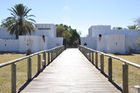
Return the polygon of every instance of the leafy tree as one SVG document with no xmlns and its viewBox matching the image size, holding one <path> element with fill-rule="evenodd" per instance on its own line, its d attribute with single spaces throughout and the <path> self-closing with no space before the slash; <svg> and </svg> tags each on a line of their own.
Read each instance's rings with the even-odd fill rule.
<svg viewBox="0 0 140 93">
<path fill-rule="evenodd" d="M 136 25 L 130 25 L 132 26 L 126 26 L 130 29 L 136 29 Z"/>
<path fill-rule="evenodd" d="M 63 37 L 66 43 L 66 45 L 71 46 L 69 47 L 73 47 L 77 45 L 79 43 L 76 43 L 80 40 L 80 36 L 79 33 L 75 30 L 77 29 L 72 29 L 71 26 L 66 26 L 68 25 L 59 24 L 61 25 L 56 25 L 57 29 L 57 37 Z"/>
<path fill-rule="evenodd" d="M 35 26 L 34 22 L 35 24 L 35 20 L 29 17 L 34 17 L 34 15 L 28 15 L 28 13 L 32 10 L 22 4 L 18 4 L 16 5 L 10 9 L 9 10 L 11 13 L 11 17 L 9 17 L 3 20 L 2 22 L 2 26 L 8 28 L 8 30 L 11 35 L 15 34 L 16 35 L 16 39 L 18 39 L 19 35 L 26 35 L 27 33 L 31 34 L 31 31 L 34 31 Z"/>
<path fill-rule="evenodd" d="M 121 27 L 116 27 L 117 30 L 121 30 L 123 28 Z"/>
<path fill-rule="evenodd" d="M 55 36 L 60 37 L 64 37 L 64 33 L 67 29 L 67 27 L 66 27 L 62 24 L 58 25 L 56 25 L 57 29 L 57 35 Z"/>
<path fill-rule="evenodd" d="M 140 29 L 140 17 L 135 20 L 136 25 L 136 29 Z"/>
</svg>

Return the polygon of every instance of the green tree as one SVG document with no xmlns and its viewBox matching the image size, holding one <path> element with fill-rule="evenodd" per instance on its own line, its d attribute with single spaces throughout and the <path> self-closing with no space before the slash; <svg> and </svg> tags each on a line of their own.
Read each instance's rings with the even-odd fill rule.
<svg viewBox="0 0 140 93">
<path fill-rule="evenodd" d="M 56 35 L 58 37 L 64 37 L 64 34 L 67 29 L 67 27 L 62 24 L 58 25 L 56 25 L 57 32 Z"/>
<path fill-rule="evenodd" d="M 16 39 L 18 39 L 19 35 L 26 35 L 27 33 L 31 34 L 31 31 L 34 31 L 35 27 L 35 20 L 30 17 L 34 17 L 34 15 L 28 15 L 28 13 L 32 10 L 22 4 L 18 4 L 16 5 L 10 9 L 8 10 L 11 12 L 11 16 L 7 18 L 2 21 L 2 26 L 8 28 L 8 30 L 11 35 L 15 34 L 16 35 Z"/>
<path fill-rule="evenodd" d="M 130 29 L 136 29 L 136 25 L 130 25 L 132 26 L 126 26 Z"/>
<path fill-rule="evenodd" d="M 121 27 L 116 27 L 117 30 L 121 30 L 123 28 Z"/>
<path fill-rule="evenodd" d="M 66 26 L 68 25 L 59 24 L 61 25 L 56 25 L 57 29 L 57 37 L 63 37 L 67 45 L 73 47 L 71 46 L 76 46 L 79 42 L 78 41 L 80 40 L 80 36 L 78 32 L 77 33 L 76 29 L 72 29 L 71 26 Z"/>
<path fill-rule="evenodd" d="M 135 20 L 136 25 L 136 29 L 140 29 L 140 17 Z"/>
</svg>

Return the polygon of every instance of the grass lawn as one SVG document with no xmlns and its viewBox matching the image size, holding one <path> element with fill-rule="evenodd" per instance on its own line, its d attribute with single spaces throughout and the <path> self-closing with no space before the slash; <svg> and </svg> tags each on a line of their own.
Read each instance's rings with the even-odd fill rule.
<svg viewBox="0 0 140 93">
<path fill-rule="evenodd" d="M 10 65 L 2 68 L 0 68 L 0 93 L 10 93 L 11 91 L 11 67 Z M 27 59 L 23 60 L 22 61 L 17 63 L 16 65 L 17 69 L 17 90 L 27 79 Z M 130 93 L 132 93 L 136 90 L 134 90 L 134 86 L 140 84 L 140 72 L 139 74 L 140 69 L 135 68 L 131 66 L 129 66 L 129 85 Z M 122 65 L 123 63 L 117 60 L 113 59 L 113 79 L 121 88 L 122 86 Z M 0 63 L 2 63 L 19 58 L 25 56 L 25 54 L 8 53 L 2 53 L 4 54 L 0 54 Z M 135 63 L 140 64 L 140 54 L 124 55 L 118 55 L 110 54 L 112 55 L 120 57 L 127 60 L 131 61 Z M 36 55 L 32 57 L 32 77 L 37 71 L 37 55 Z M 105 61 L 105 73 L 108 74 L 108 57 L 104 57 Z M 100 61 L 98 62 L 98 66 L 100 66 Z M 41 58 L 42 60 L 42 55 Z M 100 58 L 98 59 L 100 60 Z"/>
<path fill-rule="evenodd" d="M 0 93 L 11 93 L 11 65 L 8 66 L 0 68 Z M 27 59 L 25 59 L 20 62 L 16 63 L 17 83 L 16 81 L 17 85 L 17 90 L 23 83 L 24 85 L 24 83 L 27 79 Z M 2 63 L 10 61 L 27 55 L 24 54 L 8 53 L 3 53 L 3 55 L 1 52 L 0 57 L 0 63 Z M 32 76 L 34 76 L 37 72 L 37 60 L 38 62 L 37 57 L 37 55 L 36 55 L 31 58 L 32 60 Z M 43 58 L 42 53 L 41 55 L 41 61 Z"/>
<path fill-rule="evenodd" d="M 140 85 L 140 72 L 139 74 L 140 70 L 140 69 L 136 68 L 132 66 L 129 66 L 129 73 L 128 71 L 129 75 L 128 78 L 129 76 L 129 89 L 130 93 L 137 93 L 135 92 L 136 90 L 134 88 L 135 85 Z M 119 57 L 127 60 L 140 65 L 140 54 L 134 54 L 130 55 L 114 55 Z"/>
<path fill-rule="evenodd" d="M 11 53 L 0 53 L 0 63 L 8 62 L 8 61 L 12 60 L 25 56 L 25 54 L 21 54 Z"/>
<path fill-rule="evenodd" d="M 117 56 L 124 59 L 135 63 L 140 65 L 140 54 L 136 54 L 126 55 L 116 55 L 112 54 L 115 56 Z"/>
<path fill-rule="evenodd" d="M 140 73 L 140 69 L 134 67 L 129 65 L 129 73 L 128 71 L 129 77 L 128 75 L 129 79 L 129 89 L 130 93 L 134 93 L 136 91 L 134 87 L 136 85 L 140 85 L 140 75 L 139 71 Z M 122 62 L 115 59 L 112 60 L 112 64 L 113 68 L 112 66 L 113 72 L 113 81 L 115 81 L 122 89 L 122 67 L 123 63 Z M 129 61 L 133 62 L 137 64 L 140 64 L 140 54 L 125 55 L 117 55 L 111 54 L 111 55 L 119 57 Z M 108 74 L 108 57 L 104 57 L 105 61 L 105 73 Z M 100 67 L 100 61 L 99 64 L 98 64 Z M 100 60 L 100 58 L 98 59 Z"/>
</svg>

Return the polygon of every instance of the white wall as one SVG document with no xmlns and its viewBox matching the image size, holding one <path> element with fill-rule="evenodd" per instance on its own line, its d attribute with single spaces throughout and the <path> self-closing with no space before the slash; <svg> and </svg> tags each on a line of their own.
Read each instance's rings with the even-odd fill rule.
<svg viewBox="0 0 140 93">
<path fill-rule="evenodd" d="M 7 28 L 0 28 L 0 39 L 15 39 L 16 38 L 15 35 L 10 35 L 8 31 L 7 33 Z"/>
<path fill-rule="evenodd" d="M 125 42 L 126 41 L 125 43 L 126 47 L 126 51 L 127 53 L 132 52 L 140 53 L 140 39 L 138 37 L 137 39 L 133 38 L 126 38 Z"/>
<path fill-rule="evenodd" d="M 32 32 L 32 35 L 37 36 L 41 36 L 45 35 L 47 37 L 56 37 L 56 26 L 53 24 L 36 24 L 36 28 L 34 32 Z"/>
<path fill-rule="evenodd" d="M 54 47 L 63 45 L 63 38 L 59 37 L 60 38 L 55 38 L 47 37 L 47 49 L 49 49 L 54 48 Z"/>
<path fill-rule="evenodd" d="M 107 35 L 106 38 L 106 43 L 107 41 L 106 46 L 107 44 L 106 49 L 107 49 L 106 52 L 109 53 L 114 53 L 125 54 L 126 53 L 125 49 L 126 51 L 125 44 L 125 35 Z"/>
<path fill-rule="evenodd" d="M 140 31 L 138 31 L 134 29 L 123 29 L 119 30 L 115 29 L 111 29 L 111 26 L 107 25 L 94 25 L 96 26 L 91 26 L 88 30 L 89 34 L 88 37 L 82 37 L 81 40 L 81 45 L 84 45 L 84 42 L 88 42 L 87 47 L 94 49 L 96 49 L 100 51 L 111 53 L 123 53 L 121 54 L 128 53 L 130 51 L 140 52 L 140 39 L 138 43 L 137 39 L 138 39 L 140 35 Z M 103 35 L 102 36 L 102 38 L 99 42 L 99 34 Z M 93 48 L 93 45 L 98 46 L 95 48 Z M 90 38 L 94 38 L 94 40 L 88 39 Z M 94 43 L 91 41 L 95 41 Z"/>
<path fill-rule="evenodd" d="M 19 52 L 25 52 L 29 49 L 31 49 L 31 50 L 33 53 L 36 52 L 47 49 L 47 45 L 46 42 L 47 44 L 46 40 L 47 41 L 45 37 L 45 43 L 42 37 L 36 36 L 19 36 Z"/>
<path fill-rule="evenodd" d="M 34 32 L 31 32 L 31 35 L 36 36 L 41 36 L 45 35 L 47 37 L 56 37 L 56 26 L 53 24 L 36 24 L 36 27 Z M 0 39 L 14 39 L 17 37 L 14 35 L 10 35 L 8 31 L 7 33 L 7 28 L 0 28 Z M 30 33 L 26 34 L 29 35 L 29 34 Z"/>
<path fill-rule="evenodd" d="M 99 36 L 97 39 L 97 50 L 104 52 L 107 52 L 107 48 L 106 50 L 107 46 L 107 41 L 105 36 L 102 36 L 99 40 Z"/>
<path fill-rule="evenodd" d="M 10 40 L 6 39 L 0 39 L 0 52 L 18 52 L 19 48 L 19 45 L 18 42 L 19 44 L 18 40 L 12 40 L 8 39 Z"/>
<path fill-rule="evenodd" d="M 32 49 L 31 50 L 33 53 L 36 52 L 43 50 L 49 49 L 53 48 L 57 46 L 63 45 L 63 38 L 57 38 L 56 35 L 56 26 L 53 24 L 36 24 L 36 28 L 34 32 L 31 33 L 31 37 L 28 33 L 26 36 L 19 36 L 19 39 L 17 40 L 13 40 L 16 38 L 15 35 L 9 35 L 9 33 L 6 28 L 0 28 L 0 51 L 4 51 L 13 52 L 18 51 L 16 52 L 21 52 L 25 53 L 28 49 Z M 44 41 L 42 36 L 45 36 L 45 41 Z M 11 40 L 6 40 L 9 39 Z"/>
<path fill-rule="evenodd" d="M 88 47 L 94 49 L 96 49 L 97 45 L 96 40 L 96 38 L 92 37 L 82 37 L 80 38 L 81 42 L 81 45 L 84 45 L 86 42 L 87 46 Z"/>
</svg>

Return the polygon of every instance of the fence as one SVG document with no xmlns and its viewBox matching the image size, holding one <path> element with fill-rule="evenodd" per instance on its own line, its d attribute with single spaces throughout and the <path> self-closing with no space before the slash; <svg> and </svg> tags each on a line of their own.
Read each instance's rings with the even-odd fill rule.
<svg viewBox="0 0 140 93">
<path fill-rule="evenodd" d="M 95 67 L 101 71 L 101 73 L 102 73 L 107 77 L 110 82 L 111 82 L 119 89 L 124 93 L 140 93 L 140 89 L 138 88 L 140 88 L 139 83 L 140 85 L 140 72 L 139 74 L 140 69 L 140 65 L 136 64 L 133 62 L 128 61 L 118 57 L 111 55 L 95 50 L 88 48 L 84 46 L 79 46 L 79 49 L 92 64 L 96 66 Z"/>
<path fill-rule="evenodd" d="M 64 50 L 64 46 L 59 46 L 61 47 L 58 47 L 48 50 L 41 51 L 30 55 L 11 61 L 0 64 L 0 69 L 3 69 L 4 68 L 3 72 L 0 73 L 1 79 L 5 78 L 0 82 L 0 92 L 1 93 L 16 93 L 17 91 L 17 87 L 21 86 L 26 83 L 31 81 L 34 76 L 33 77 L 33 73 L 35 75 L 39 73 L 48 65 Z M 8 86 L 10 83 L 11 81 L 11 87 L 10 85 L 11 90 L 7 90 L 5 88 L 9 89 Z M 7 69 L 8 71 L 10 67 L 8 66 L 11 66 L 11 68 L 9 72 L 6 72 Z M 1 83 L 2 82 L 7 84 L 8 85 L 1 84 Z M 5 81 L 6 76 L 8 79 L 6 80 Z M 2 91 L 2 89 L 3 89 L 7 91 Z M 8 81 L 9 77 L 11 78 L 10 81 L 9 79 Z M 11 76 L 9 75 L 10 73 L 11 75 Z M 19 70 L 19 74 L 18 72 Z"/>
</svg>

